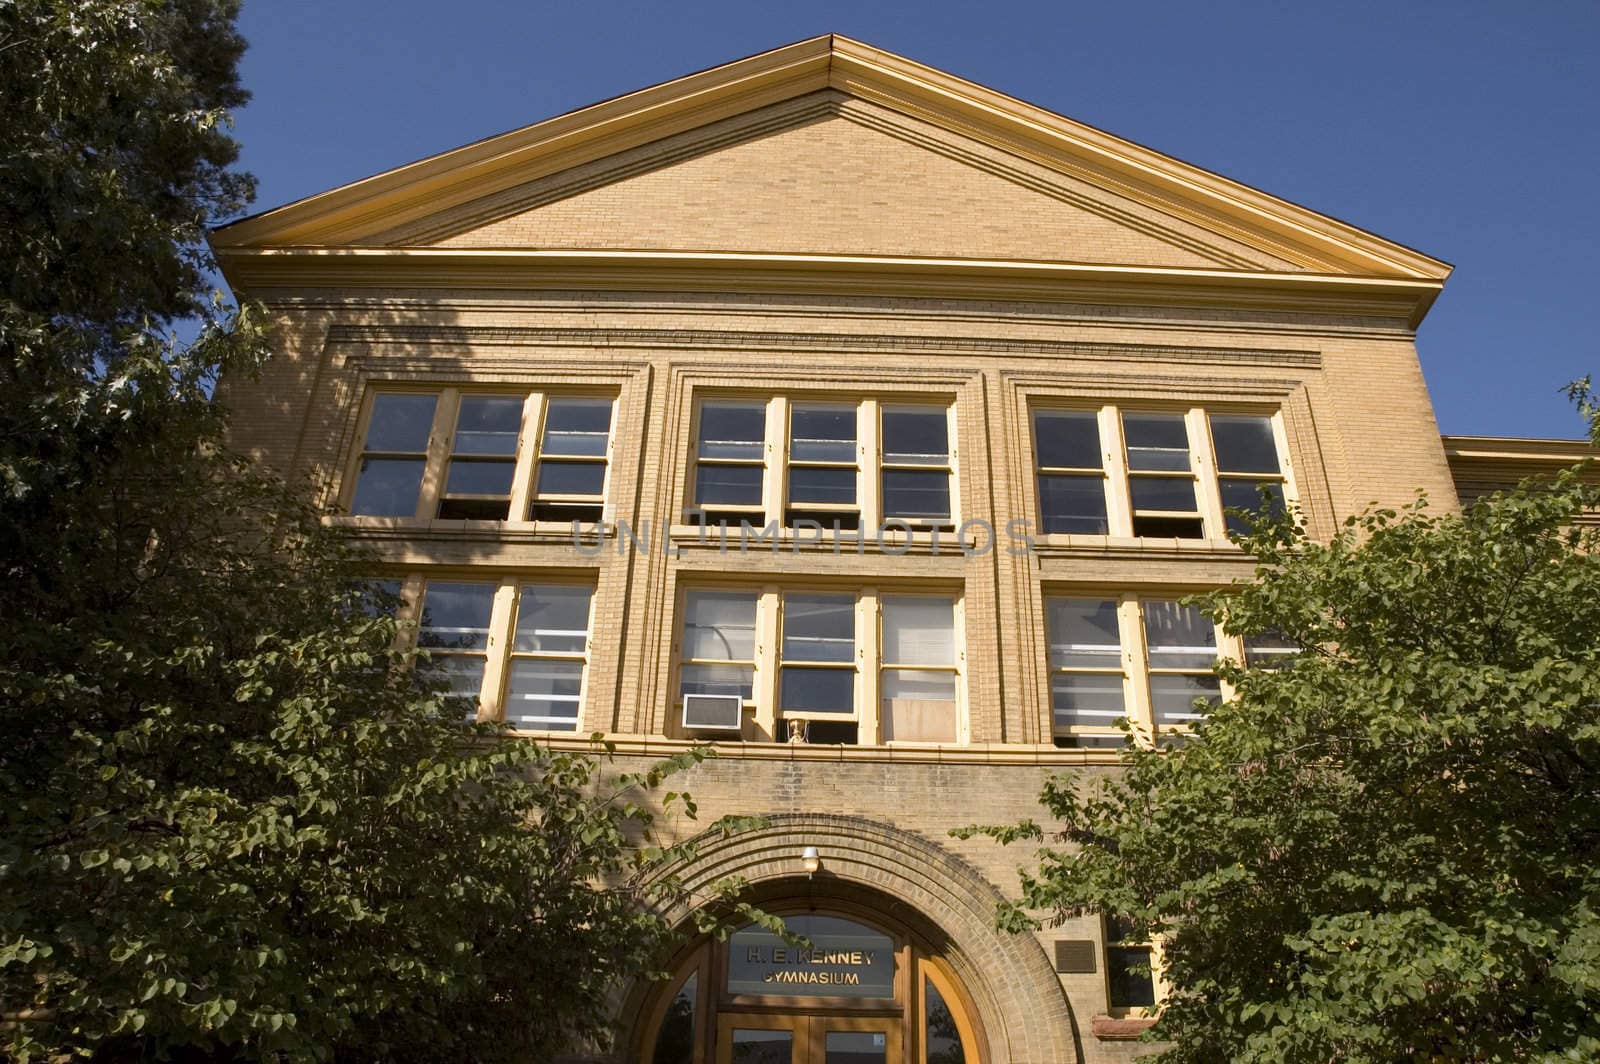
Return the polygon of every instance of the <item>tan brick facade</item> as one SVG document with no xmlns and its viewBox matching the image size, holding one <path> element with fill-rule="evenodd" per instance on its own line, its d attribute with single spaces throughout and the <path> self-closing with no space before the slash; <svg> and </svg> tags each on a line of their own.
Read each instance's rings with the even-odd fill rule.
<svg viewBox="0 0 1600 1064">
<path fill-rule="evenodd" d="M 1366 504 L 1405 505 L 1420 487 L 1446 507 L 1457 498 L 1414 349 L 1414 328 L 1449 269 L 1423 256 L 855 42 L 826 37 L 650 90 L 222 229 L 214 240 L 231 280 L 272 309 L 279 353 L 256 382 L 225 381 L 235 441 L 335 508 L 350 506 L 374 393 L 607 396 L 613 398 L 604 519 L 649 539 L 649 548 L 612 535 L 597 550 L 550 523 L 406 516 L 349 518 L 414 594 L 428 581 L 581 582 L 594 589 L 574 733 L 607 732 L 620 742 L 621 766 L 684 746 L 678 687 L 686 590 L 721 588 L 761 596 L 754 675 L 771 684 L 778 651 L 773 608 L 800 591 L 857 597 L 856 653 L 878 646 L 877 612 L 895 595 L 956 603 L 957 742 L 886 744 L 872 698 L 855 745 L 784 745 L 771 696 L 753 695 L 742 732 L 689 780 L 705 821 L 727 812 L 770 815 L 771 828 L 709 848 L 690 878 L 745 874 L 764 897 L 876 906 L 961 984 L 974 1022 L 967 1060 L 1110 1062 L 1138 1054 L 1110 1016 L 1103 951 L 1092 973 L 1055 974 L 1055 939 L 1102 941 L 1100 921 L 1086 919 L 1020 939 L 993 930 L 993 908 L 1029 855 L 948 837 L 951 827 L 1031 817 L 1046 774 L 1110 772 L 1110 750 L 1056 745 L 1045 598 L 1107 598 L 1136 626 L 1142 602 L 1248 577 L 1250 562 L 1222 536 L 1214 453 L 1198 443 L 1211 416 L 1253 416 L 1276 432 L 1280 481 L 1319 537 Z M 865 544 L 789 532 L 744 554 L 723 551 L 694 525 L 697 416 L 709 398 L 853 408 L 869 434 L 881 409 L 903 404 L 950 410 L 951 526 Z M 1008 551 L 1013 521 L 1037 532 L 1042 514 L 1032 413 L 1088 410 L 1116 431 L 1126 410 L 1188 417 L 1201 534 L 1136 534 L 1123 449 L 1106 447 L 1107 532 L 1045 536 Z M 642 988 L 624 991 L 619 1059 L 640 1053 L 653 1006 Z M 860 439 L 860 505 L 878 506 L 883 444 Z M 1148 703 L 1146 647 L 1127 647 L 1129 705 Z M 857 662 L 857 689 L 877 690 L 882 652 Z M 820 847 L 823 872 L 808 881 L 796 863 L 803 846 Z M 433 439 L 425 477 L 438 477 L 449 440 Z M 484 695 L 485 714 L 501 711 L 504 679 Z M 490 626 L 505 637 L 512 590 Z M 700 1030 L 701 1055 L 717 1060 L 712 1030 Z M 532 468 L 525 422 L 517 476 Z M 764 492 L 785 467 L 768 454 Z"/>
</svg>

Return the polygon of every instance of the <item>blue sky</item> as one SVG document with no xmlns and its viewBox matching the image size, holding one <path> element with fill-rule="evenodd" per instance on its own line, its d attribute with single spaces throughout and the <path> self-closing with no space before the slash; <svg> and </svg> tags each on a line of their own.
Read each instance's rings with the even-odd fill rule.
<svg viewBox="0 0 1600 1064">
<path fill-rule="evenodd" d="M 257 209 L 275 206 L 434 153 L 680 75 L 821 33 L 840 32 L 1032 102 L 1360 226 L 1454 264 L 1457 270 L 1419 333 L 1419 350 L 1442 430 L 1463 435 L 1576 436 L 1581 425 L 1557 389 L 1600 363 L 1600 3 L 1587 1 L 1220 3 L 831 2 L 522 3 L 481 0 L 246 0 L 240 26 L 252 45 L 242 69 L 254 101 L 236 117 L 246 167 L 260 178 Z"/>
</svg>

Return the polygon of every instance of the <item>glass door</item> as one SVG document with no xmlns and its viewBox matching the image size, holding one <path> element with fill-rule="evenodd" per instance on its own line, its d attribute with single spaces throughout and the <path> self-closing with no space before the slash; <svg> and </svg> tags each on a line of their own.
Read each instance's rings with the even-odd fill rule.
<svg viewBox="0 0 1600 1064">
<path fill-rule="evenodd" d="M 797 1015 L 723 1014 L 718 1021 L 717 1064 L 900 1064 L 900 1019 L 889 1017 L 816 1016 Z"/>
</svg>

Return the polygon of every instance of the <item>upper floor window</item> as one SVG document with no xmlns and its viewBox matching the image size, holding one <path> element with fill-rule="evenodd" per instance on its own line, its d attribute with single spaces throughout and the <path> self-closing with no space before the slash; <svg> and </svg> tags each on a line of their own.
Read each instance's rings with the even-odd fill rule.
<svg viewBox="0 0 1600 1064">
<path fill-rule="evenodd" d="M 1220 680 L 1212 673 L 1220 652 L 1217 627 L 1195 607 L 1164 598 L 1051 597 L 1045 603 L 1054 734 L 1058 745 L 1096 748 L 1115 747 L 1123 741 L 1116 721 L 1126 717 L 1143 736 L 1189 728 L 1205 714 L 1196 702 L 1217 703 L 1223 696 Z M 1230 642 L 1229 653 L 1238 653 Z"/>
<path fill-rule="evenodd" d="M 465 391 L 450 387 L 436 392 L 381 391 L 374 394 L 369 405 L 362 446 L 351 470 L 347 501 L 352 515 L 430 519 L 599 521 L 603 511 L 613 401 L 602 397 Z"/>
<path fill-rule="evenodd" d="M 419 602 L 417 645 L 428 653 L 430 665 L 441 672 L 451 692 L 473 704 L 472 714 L 480 719 L 503 719 L 521 729 L 574 732 L 578 730 L 586 666 L 593 589 L 590 585 L 508 579 L 491 581 L 459 580 L 418 580 L 414 591 Z"/>
<path fill-rule="evenodd" d="M 748 713 L 745 737 L 784 740 L 802 738 L 809 743 L 960 742 L 964 733 L 959 706 L 961 666 L 958 636 L 958 600 L 954 595 L 784 590 L 688 589 L 681 604 L 677 704 L 687 695 L 738 695 Z"/>
<path fill-rule="evenodd" d="M 1281 511 L 1288 501 L 1287 463 L 1277 415 L 1129 409 L 1106 406 L 1092 409 L 1036 408 L 1032 414 L 1040 529 L 1045 534 L 1092 534 L 1196 540 L 1222 540 L 1229 531 L 1244 531 L 1247 523 L 1228 509 L 1261 512 L 1263 505 Z"/>
<path fill-rule="evenodd" d="M 877 528 L 888 521 L 914 528 L 955 527 L 954 473 L 955 469 L 951 406 L 922 403 L 803 401 L 777 397 L 766 399 L 704 399 L 698 405 L 688 510 L 700 524 L 750 524 L 759 528 L 775 521 L 791 528 L 808 521 L 827 529 Z"/>
</svg>

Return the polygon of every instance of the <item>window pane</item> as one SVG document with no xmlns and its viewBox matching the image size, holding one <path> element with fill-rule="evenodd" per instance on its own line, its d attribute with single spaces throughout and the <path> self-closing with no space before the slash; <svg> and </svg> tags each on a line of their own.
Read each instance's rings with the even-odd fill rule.
<svg viewBox="0 0 1600 1064">
<path fill-rule="evenodd" d="M 1052 707 L 1056 727 L 1063 729 L 1076 726 L 1111 727 L 1119 719 L 1127 716 L 1124 700 L 1123 677 L 1117 674 L 1056 673 L 1051 676 Z"/>
<path fill-rule="evenodd" d="M 853 596 L 787 595 L 783 603 L 783 658 L 787 661 L 837 662 L 850 663 L 855 659 L 854 627 L 855 621 L 855 601 Z"/>
<path fill-rule="evenodd" d="M 1275 516 L 1283 513 L 1286 509 L 1282 484 L 1276 481 L 1224 478 L 1219 481 L 1222 504 L 1225 510 L 1232 509 L 1247 510 L 1254 514 L 1262 513 L 1263 506 L 1261 489 L 1265 488 L 1269 498 L 1265 511 Z M 1227 531 L 1248 534 L 1251 521 L 1234 514 L 1225 514 Z"/>
<path fill-rule="evenodd" d="M 1039 467 L 1087 468 L 1100 469 L 1103 465 L 1097 414 L 1091 411 L 1037 411 L 1034 415 L 1035 443 Z"/>
<path fill-rule="evenodd" d="M 705 403 L 701 408 L 699 430 L 698 455 L 703 458 L 762 459 L 765 434 L 765 405 L 758 403 Z"/>
<path fill-rule="evenodd" d="M 536 489 L 537 495 L 571 495 L 600 496 L 603 492 L 606 467 L 604 463 L 590 462 L 570 462 L 541 460 Z"/>
<path fill-rule="evenodd" d="M 1203 699 L 1214 705 L 1220 701 L 1220 682 L 1215 676 L 1174 675 L 1152 675 L 1150 679 L 1153 716 L 1156 724 L 1162 728 L 1180 725 L 1190 725 L 1204 717 L 1205 713 L 1194 705 L 1195 699 Z"/>
<path fill-rule="evenodd" d="M 1108 529 L 1103 477 L 1083 475 L 1040 475 L 1039 483 L 1041 519 L 1044 533 L 1105 534 Z"/>
<path fill-rule="evenodd" d="M 420 647 L 468 650 L 483 650 L 487 648 L 490 619 L 496 587 L 492 584 L 432 582 L 425 587 L 419 634 Z"/>
<path fill-rule="evenodd" d="M 557 585 L 523 587 L 519 599 L 513 649 L 515 653 L 549 653 L 584 654 L 586 647 L 592 592 L 591 588 Z"/>
<path fill-rule="evenodd" d="M 738 1028 L 734 1028 L 732 1034 L 731 1057 L 738 1064 L 793 1064 L 793 1034 L 789 1031 Z"/>
<path fill-rule="evenodd" d="M 460 400 L 453 450 L 458 454 L 516 455 L 524 399 L 520 397 L 465 396 Z"/>
<path fill-rule="evenodd" d="M 402 605 L 403 580 L 390 578 L 381 578 L 361 581 L 351 590 L 355 600 L 354 604 L 364 616 L 393 618 Z"/>
<path fill-rule="evenodd" d="M 436 395 L 420 395 L 386 393 L 375 396 L 364 451 L 371 452 L 421 453 L 426 452 L 437 400 Z"/>
<path fill-rule="evenodd" d="M 469 654 L 435 654 L 424 666 L 429 675 L 444 682 L 450 694 L 473 701 L 479 699 L 485 662 L 481 655 Z M 469 711 L 469 715 L 475 715 L 475 709 Z"/>
<path fill-rule="evenodd" d="M 886 517 L 949 519 L 950 514 L 949 473 L 940 471 L 883 470 L 883 512 Z"/>
<path fill-rule="evenodd" d="M 854 688 L 855 674 L 854 669 L 785 667 L 780 670 L 780 709 L 794 711 L 834 712 L 847 714 L 854 713 Z"/>
<path fill-rule="evenodd" d="M 887 665 L 955 666 L 956 662 L 954 600 L 948 597 L 896 596 L 882 599 L 882 661 Z"/>
<path fill-rule="evenodd" d="M 789 476 L 789 491 L 791 503 L 854 505 L 856 500 L 856 487 L 857 475 L 855 469 L 790 467 Z"/>
<path fill-rule="evenodd" d="M 747 701 L 753 699 L 753 666 L 723 665 L 684 665 L 680 671 L 680 697 L 685 694 L 736 695 Z"/>
<path fill-rule="evenodd" d="M 661 1024 L 650 1064 L 693 1064 L 695 1023 L 698 972 L 693 972 L 687 978 L 667 1009 Z"/>
<path fill-rule="evenodd" d="M 692 660 L 733 661 L 754 661 L 757 597 L 751 593 L 695 591 L 686 595 L 682 653 L 683 658 Z"/>
<path fill-rule="evenodd" d="M 1215 664 L 1217 658 L 1215 626 L 1193 606 L 1183 606 L 1172 600 L 1151 600 L 1143 604 L 1147 643 L 1151 668 L 1193 668 L 1208 669 Z"/>
<path fill-rule="evenodd" d="M 352 500 L 351 511 L 354 515 L 411 517 L 415 514 L 425 461 L 418 459 L 382 459 L 362 458 L 356 491 Z"/>
<path fill-rule="evenodd" d="M 702 463 L 696 468 L 696 500 L 701 505 L 722 505 L 759 506 L 762 502 L 764 468 L 760 466 L 734 466 L 710 465 Z"/>
<path fill-rule="evenodd" d="M 1047 627 L 1049 635 L 1049 663 L 1052 668 L 1075 667 L 1121 669 L 1120 632 L 1116 602 L 1108 600 L 1070 599 L 1052 599 L 1047 601 Z"/>
<path fill-rule="evenodd" d="M 478 495 L 509 496 L 515 469 L 514 462 L 498 460 L 471 460 L 453 459 L 449 464 L 446 488 L 446 495 Z"/>
<path fill-rule="evenodd" d="M 824 1064 L 882 1064 L 887 1061 L 887 1035 L 882 1032 L 858 1031 L 827 1031 L 825 1037 L 825 1049 Z"/>
<path fill-rule="evenodd" d="M 954 743 L 957 739 L 956 700 L 956 675 L 952 672 L 937 670 L 906 670 L 884 669 L 880 675 L 881 695 L 881 725 L 885 741 Z"/>
<path fill-rule="evenodd" d="M 924 1040 L 926 1064 L 966 1064 L 966 1057 L 954 1015 L 935 985 L 931 980 L 925 980 L 924 988 L 926 1021 Z"/>
<path fill-rule="evenodd" d="M 1209 418 L 1218 470 L 1222 472 L 1247 473 L 1280 473 L 1280 466 L 1270 418 L 1262 416 L 1230 416 L 1214 415 Z"/>
<path fill-rule="evenodd" d="M 574 661 L 518 658 L 512 660 L 505 710 L 506 720 L 526 727 L 553 730 L 576 731 L 584 663 Z"/>
<path fill-rule="evenodd" d="M 1194 481 L 1188 477 L 1130 477 L 1130 488 L 1134 511 L 1163 511 L 1193 513 L 1197 511 Z"/>
<path fill-rule="evenodd" d="M 856 429 L 857 415 L 854 407 L 819 406 L 797 406 L 792 407 L 791 420 L 790 461 L 808 461 L 854 463 L 856 459 Z"/>
<path fill-rule="evenodd" d="M 1245 663 L 1253 667 L 1276 668 L 1288 664 L 1290 659 L 1301 651 L 1299 645 L 1277 632 L 1266 632 L 1244 637 Z"/>
<path fill-rule="evenodd" d="M 888 463 L 946 465 L 949 459 L 948 430 L 948 411 L 944 408 L 922 408 L 886 406 L 882 409 L 882 434 L 884 461 Z"/>
<path fill-rule="evenodd" d="M 1144 414 L 1126 413 L 1123 418 L 1129 468 L 1136 470 L 1190 470 L 1189 444 L 1184 415 L 1178 414 Z"/>
<path fill-rule="evenodd" d="M 608 399 L 588 399 L 552 398 L 548 405 L 540 453 L 547 455 L 605 456 L 612 414 L 612 401 Z"/>
<path fill-rule="evenodd" d="M 1152 975 L 1149 971 L 1150 951 L 1149 947 L 1107 947 L 1107 959 L 1110 1005 L 1115 1008 L 1129 1008 L 1150 1007 L 1154 1006 L 1154 991 Z"/>
</svg>

